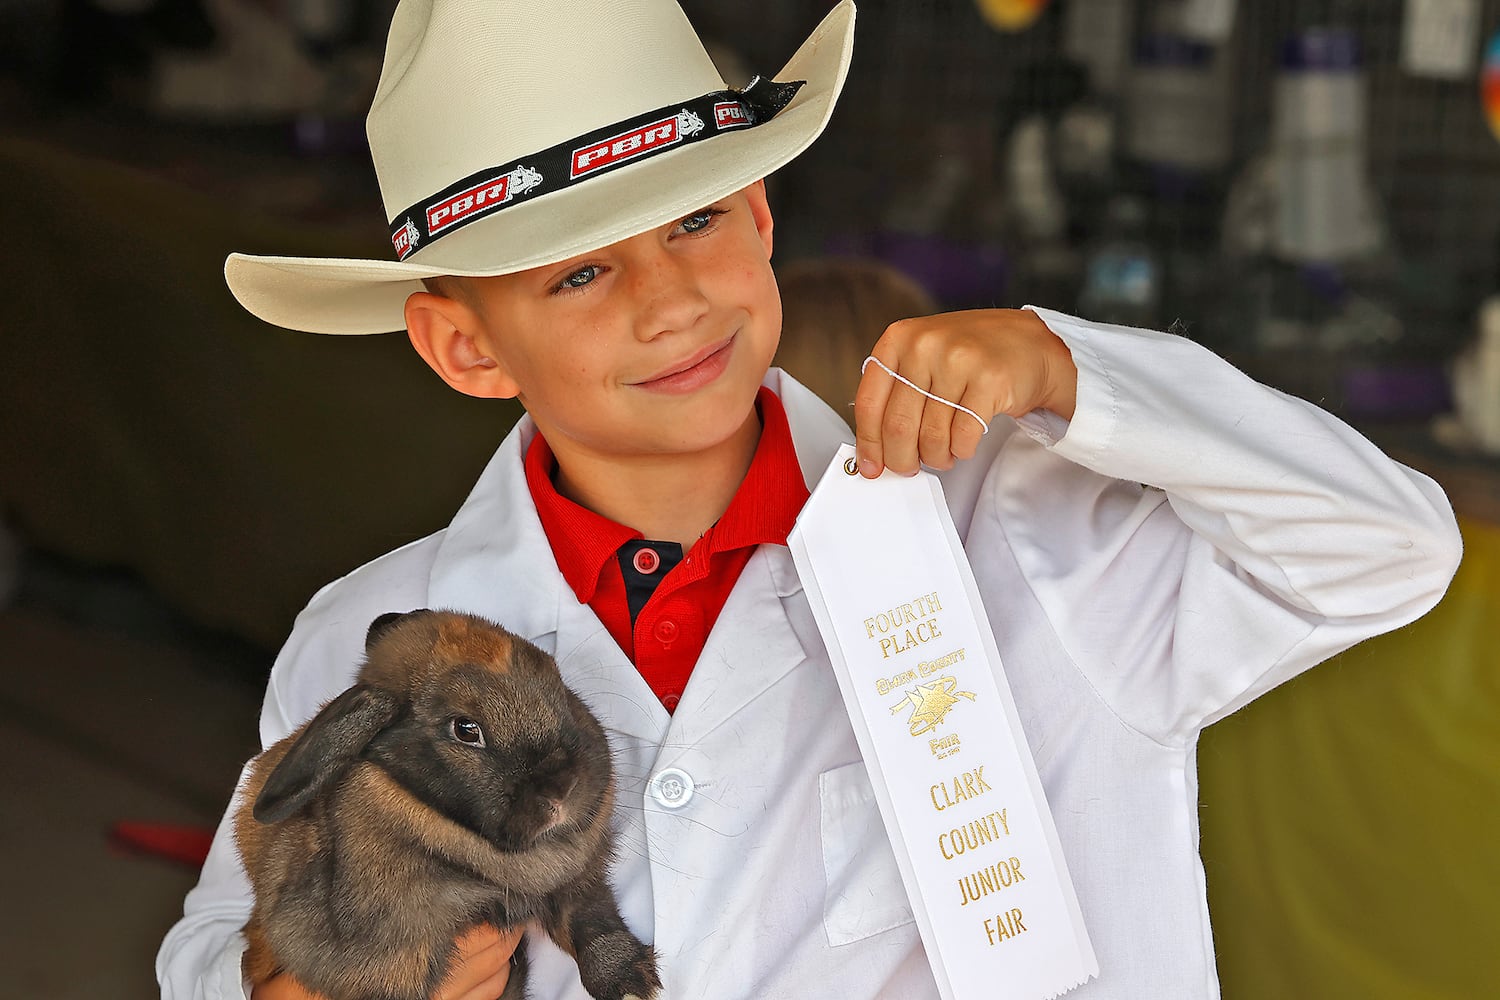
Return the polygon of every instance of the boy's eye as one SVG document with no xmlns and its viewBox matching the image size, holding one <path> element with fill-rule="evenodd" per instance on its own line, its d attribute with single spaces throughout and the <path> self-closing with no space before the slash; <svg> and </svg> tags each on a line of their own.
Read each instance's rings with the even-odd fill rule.
<svg viewBox="0 0 1500 1000">
<path fill-rule="evenodd" d="M 592 281 L 597 275 L 597 268 L 590 266 L 581 269 L 566 278 L 564 283 L 574 287 L 585 285 Z"/>
<path fill-rule="evenodd" d="M 600 268 L 593 265 L 588 265 L 568 275 L 559 285 L 559 289 L 578 288 L 588 285 L 598 276 Z"/>
<path fill-rule="evenodd" d="M 678 228 L 685 233 L 694 233 L 707 228 L 717 216 L 724 214 L 724 210 L 709 208 L 698 212 L 683 219 L 679 224 Z"/>
</svg>

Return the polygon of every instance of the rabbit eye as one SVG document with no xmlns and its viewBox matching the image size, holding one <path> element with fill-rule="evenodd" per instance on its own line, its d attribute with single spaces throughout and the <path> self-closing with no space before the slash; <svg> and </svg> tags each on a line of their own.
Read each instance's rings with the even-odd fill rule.
<svg viewBox="0 0 1500 1000">
<path fill-rule="evenodd" d="M 458 741 L 472 746 L 482 747 L 486 745 L 483 732 L 479 724 L 472 719 L 464 718 L 455 718 L 450 724 L 451 735 Z"/>
</svg>

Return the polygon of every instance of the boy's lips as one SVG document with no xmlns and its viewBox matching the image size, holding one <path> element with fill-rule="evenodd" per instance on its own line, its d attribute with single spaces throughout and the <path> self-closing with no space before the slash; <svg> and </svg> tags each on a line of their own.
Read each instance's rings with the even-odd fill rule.
<svg viewBox="0 0 1500 1000">
<path fill-rule="evenodd" d="M 724 339 L 706 346 L 693 354 L 660 370 L 644 379 L 631 383 L 635 387 L 657 392 L 682 393 L 694 390 L 715 380 L 727 368 L 735 338 L 734 334 Z"/>
</svg>

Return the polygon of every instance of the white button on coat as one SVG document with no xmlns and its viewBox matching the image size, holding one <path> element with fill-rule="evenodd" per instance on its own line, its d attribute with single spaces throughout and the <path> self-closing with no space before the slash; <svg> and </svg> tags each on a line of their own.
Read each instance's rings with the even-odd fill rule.
<svg viewBox="0 0 1500 1000">
<path fill-rule="evenodd" d="M 649 792 L 660 805 L 669 809 L 679 809 L 688 804 L 694 794 L 695 784 L 691 776 L 679 768 L 667 768 L 657 773 L 650 782 Z"/>
</svg>

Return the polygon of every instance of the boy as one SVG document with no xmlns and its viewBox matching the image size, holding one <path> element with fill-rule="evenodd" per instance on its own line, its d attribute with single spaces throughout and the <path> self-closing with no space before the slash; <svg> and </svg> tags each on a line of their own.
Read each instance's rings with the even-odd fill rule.
<svg viewBox="0 0 1500 1000">
<path fill-rule="evenodd" d="M 835 413 L 769 365 L 781 319 L 770 263 L 773 223 L 761 181 L 821 131 L 848 64 L 853 7 L 839 5 L 775 80 L 729 96 L 671 0 L 510 5 L 408 0 L 398 8 L 368 129 L 399 263 L 232 257 L 226 272 L 239 300 L 267 320 L 316 332 L 369 333 L 405 326 L 420 355 L 452 387 L 482 397 L 518 396 L 528 409 L 448 528 L 371 563 L 320 592 L 300 618 L 270 678 L 261 737 L 276 741 L 350 682 L 368 622 L 385 611 L 444 606 L 487 615 L 556 655 L 565 677 L 609 727 L 620 775 L 618 893 L 625 920 L 658 950 L 667 997 L 935 997 L 936 988 L 819 635 L 784 542 L 799 509 L 848 431 Z M 1419 617 L 1439 598 L 1459 559 L 1456 528 L 1442 492 L 1318 409 L 1258 385 L 1186 340 L 1035 311 L 985 310 L 900 322 L 881 336 L 872 353 L 903 378 L 994 423 L 991 428 L 870 366 L 856 397 L 858 467 L 865 476 L 938 468 L 989 615 L 1102 970 L 1077 998 L 1212 998 L 1218 991 L 1196 828 L 1195 743 L 1202 727 L 1341 648 Z M 247 887 L 225 829 L 157 961 L 164 997 L 239 997 Z M 496 996 L 516 934 L 480 927 L 464 937 L 444 998 Z M 538 936 L 528 939 L 533 997 L 583 997 L 571 959 Z M 284 975 L 255 993 L 261 999 L 306 994 Z"/>
</svg>

